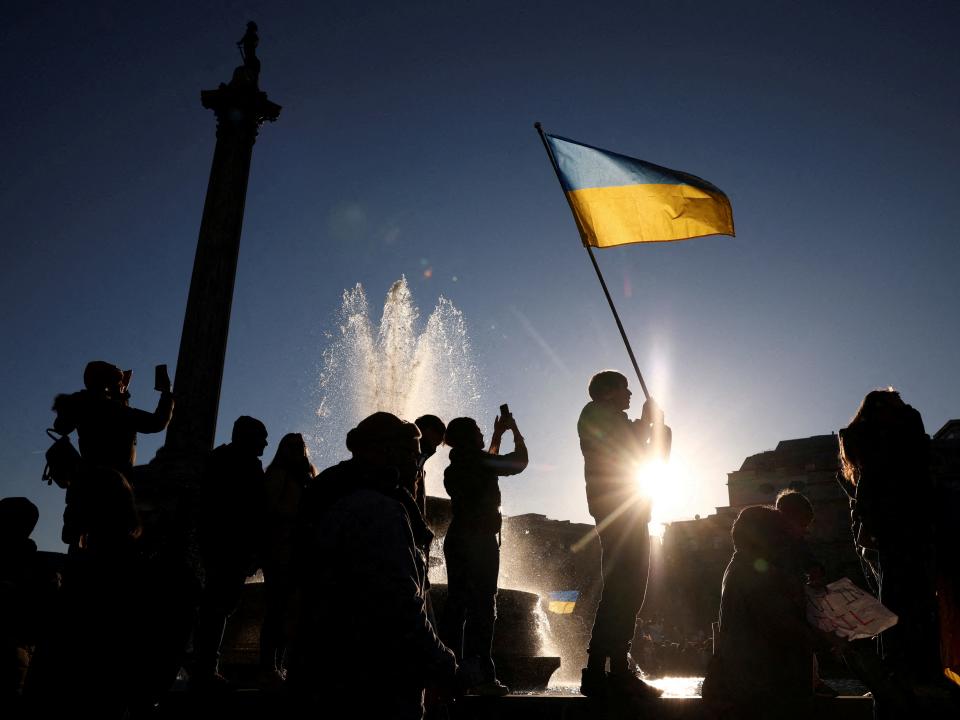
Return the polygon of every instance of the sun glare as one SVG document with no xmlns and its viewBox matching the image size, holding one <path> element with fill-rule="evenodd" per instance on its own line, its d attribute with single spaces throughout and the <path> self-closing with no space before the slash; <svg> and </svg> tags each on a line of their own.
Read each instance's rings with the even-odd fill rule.
<svg viewBox="0 0 960 720">
<path fill-rule="evenodd" d="M 643 464 L 636 472 L 636 479 L 639 491 L 650 497 L 652 502 L 652 516 L 650 526 L 650 534 L 662 538 L 666 522 L 684 517 L 688 514 L 685 499 L 687 486 L 681 463 L 673 456 L 669 461 L 655 460 Z"/>
</svg>

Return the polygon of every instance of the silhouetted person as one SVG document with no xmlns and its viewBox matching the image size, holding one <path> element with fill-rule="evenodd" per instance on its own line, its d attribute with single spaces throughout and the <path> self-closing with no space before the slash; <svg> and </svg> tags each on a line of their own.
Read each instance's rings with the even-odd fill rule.
<svg viewBox="0 0 960 720">
<path fill-rule="evenodd" d="M 429 531 L 410 494 L 402 487 L 416 471 L 419 433 L 414 425 L 380 411 L 361 421 L 348 435 L 347 444 L 354 457 L 322 472 L 312 483 L 301 504 L 297 573 L 302 585 L 301 619 L 292 643 L 289 684 L 314 708 L 329 705 L 329 693 L 333 688 L 357 717 L 421 718 L 423 711 L 423 695 L 425 686 L 453 687 L 456 670 L 455 656 L 438 639 L 426 615 L 424 597 L 427 567 L 421 547 Z"/>
<path fill-rule="evenodd" d="M 22 693 L 35 646 L 48 622 L 51 606 L 58 585 L 56 574 L 48 572 L 38 557 L 36 544 L 29 538 L 39 518 L 38 508 L 25 497 L 8 497 L 0 500 L 0 710 L 14 711 Z"/>
<path fill-rule="evenodd" d="M 817 587 L 823 587 L 826 579 L 824 566 L 814 555 L 807 541 L 807 532 L 815 517 L 814 507 L 806 495 L 794 490 L 782 490 L 777 495 L 774 506 L 786 522 L 787 538 L 787 550 L 784 571 L 795 573 L 801 582 Z M 815 695 L 834 698 L 839 693 L 821 680 L 819 674 L 819 660 L 815 655 L 814 670 L 814 679 Z"/>
<path fill-rule="evenodd" d="M 806 622 L 805 599 L 800 577 L 784 568 L 791 540 L 786 518 L 775 509 L 765 506 L 750 506 L 741 511 L 731 530 L 734 552 L 725 572 L 721 592 L 720 627 L 716 652 L 718 661 L 708 672 L 703 691 L 704 700 L 720 717 L 742 720 L 809 718 L 814 695 L 813 661 L 814 631 Z"/>
<path fill-rule="evenodd" d="M 173 412 L 173 398 L 168 379 L 161 393 L 156 409 L 151 413 L 129 407 L 130 394 L 128 388 L 132 373 L 102 361 L 94 361 L 87 364 L 84 374 L 85 389 L 75 393 L 57 395 L 53 408 L 57 414 L 53 429 L 65 435 L 77 429 L 81 458 L 89 465 L 108 467 L 126 475 L 136 462 L 136 433 L 159 433 L 167 427 Z"/>
<path fill-rule="evenodd" d="M 583 456 L 588 509 L 595 521 L 601 547 L 602 592 L 588 649 L 588 663 L 582 674 L 581 693 L 589 697 L 604 697 L 609 693 L 618 696 L 642 698 L 658 696 L 662 692 L 645 683 L 630 670 L 628 656 L 638 613 L 643 603 L 646 589 L 650 547 L 648 524 L 651 516 L 651 500 L 639 492 L 636 474 L 642 462 L 668 458 L 671 444 L 671 430 L 663 421 L 663 413 L 651 399 L 645 402 L 640 420 L 630 420 L 625 412 L 630 406 L 631 393 L 625 375 L 609 370 L 595 374 L 587 387 L 591 400 L 582 410 L 577 427 Z"/>
<path fill-rule="evenodd" d="M 807 541 L 807 532 L 815 517 L 813 505 L 807 497 L 801 493 L 793 490 L 783 490 L 777 494 L 774 506 L 786 522 L 786 527 L 788 534 L 788 550 L 787 561 L 790 565 L 789 570 L 795 571 L 802 580 L 816 586 L 823 585 L 825 572 L 823 565 L 814 556 Z"/>
<path fill-rule="evenodd" d="M 227 619 L 238 606 L 246 578 L 255 572 L 263 550 L 266 500 L 264 486 L 264 475 L 260 459 L 267 444 L 267 429 L 260 420 L 243 415 L 234 422 L 231 442 L 214 449 L 209 455 L 200 490 L 199 542 L 205 577 L 194 644 L 194 666 L 191 676 L 191 686 L 197 689 L 221 688 L 226 682 L 218 669 L 220 648 Z"/>
<path fill-rule="evenodd" d="M 876 588 L 880 601 L 898 616 L 898 624 L 881 634 L 881 655 L 886 663 L 901 676 L 919 682 L 933 682 L 941 676 L 940 668 L 934 564 L 933 489 L 929 469 L 929 443 L 920 414 L 904 402 L 896 391 L 889 389 L 868 392 L 851 423 L 840 432 L 841 470 L 846 481 L 852 486 L 851 511 L 856 548 L 867 568 L 867 580 Z"/>
<path fill-rule="evenodd" d="M 81 474 L 91 472 L 92 468 L 101 467 L 112 468 L 127 477 L 136 460 L 136 433 L 156 433 L 165 430 L 172 416 L 174 403 L 168 377 L 155 410 L 151 413 L 129 407 L 131 371 L 123 371 L 111 364 L 101 361 L 87 363 L 84 373 L 85 389 L 75 393 L 57 395 L 52 409 L 57 413 L 53 428 L 62 435 L 77 430 L 81 459 Z M 62 540 L 73 548 L 78 540 L 73 520 L 75 513 L 73 488 L 67 489 Z"/>
<path fill-rule="evenodd" d="M 289 619 L 293 589 L 293 564 L 294 542 L 298 510 L 304 490 L 317 474 L 312 464 L 302 434 L 290 432 L 280 440 L 275 457 L 265 471 L 266 522 L 267 532 L 263 569 L 265 600 L 265 614 L 260 637 L 261 684 L 267 686 L 279 683 L 283 678 L 284 659 L 288 636 L 287 627 Z"/>
<path fill-rule="evenodd" d="M 509 414 L 505 417 L 496 416 L 489 450 L 484 450 L 484 436 L 474 419 L 463 417 L 452 420 L 447 427 L 445 441 L 450 447 L 450 463 L 444 474 L 444 486 L 451 499 L 452 518 L 444 542 L 448 584 L 448 594 L 441 624 L 444 641 L 462 658 L 461 672 L 468 693 L 487 695 L 504 695 L 510 690 L 497 680 L 495 666 L 491 656 L 496 612 L 496 599 L 499 568 L 499 537 L 502 521 L 500 510 L 501 498 L 498 477 L 514 475 L 523 471 L 528 463 L 527 449 L 513 417 Z M 515 449 L 511 454 L 499 455 L 502 434 L 508 429 L 512 431 Z"/>
<path fill-rule="evenodd" d="M 426 493 L 426 481 L 425 464 L 436 452 L 438 447 L 443 444 L 446 427 L 442 420 L 435 415 L 428 414 L 417 418 L 415 422 L 421 434 L 420 441 L 420 451 L 414 496 L 422 513 L 425 513 Z"/>
</svg>

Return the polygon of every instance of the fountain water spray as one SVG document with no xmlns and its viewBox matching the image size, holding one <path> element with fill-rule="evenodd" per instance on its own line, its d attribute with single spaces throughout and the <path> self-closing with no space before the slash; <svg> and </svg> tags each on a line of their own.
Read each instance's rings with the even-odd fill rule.
<svg viewBox="0 0 960 720">
<path fill-rule="evenodd" d="M 324 353 L 319 382 L 318 420 L 313 453 L 319 466 L 332 464 L 346 456 L 344 441 L 347 431 L 368 415 L 377 411 L 388 411 L 410 422 L 424 413 L 436 414 L 446 421 L 458 416 L 476 416 L 480 407 L 480 378 L 474 362 L 462 312 L 442 295 L 421 329 L 418 323 L 420 315 L 404 276 L 389 288 L 378 327 L 372 322 L 366 294 L 361 284 L 344 291 L 334 330 L 327 335 L 330 343 Z"/>
</svg>

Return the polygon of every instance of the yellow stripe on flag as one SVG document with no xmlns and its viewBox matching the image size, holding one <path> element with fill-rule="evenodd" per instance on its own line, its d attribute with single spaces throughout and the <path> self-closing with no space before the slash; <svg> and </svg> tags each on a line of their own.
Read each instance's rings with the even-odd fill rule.
<svg viewBox="0 0 960 720">
<path fill-rule="evenodd" d="M 734 234 L 732 211 L 729 201 L 722 192 L 715 192 L 683 184 L 644 184 L 580 189 L 567 192 L 585 245 L 601 248 L 641 242 L 673 241 L 715 234 Z"/>
</svg>

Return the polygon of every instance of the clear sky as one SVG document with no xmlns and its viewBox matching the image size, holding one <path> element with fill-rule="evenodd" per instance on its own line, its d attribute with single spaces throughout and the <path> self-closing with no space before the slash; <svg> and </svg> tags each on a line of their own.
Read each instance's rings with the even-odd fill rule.
<svg viewBox="0 0 960 720">
<path fill-rule="evenodd" d="M 362 282 L 374 306 L 403 273 L 424 312 L 443 294 L 464 311 L 483 382 L 487 429 L 499 403 L 509 402 L 528 440 L 533 466 L 503 483 L 504 510 L 587 521 L 575 425 L 590 374 L 602 368 L 630 365 L 533 124 L 539 119 L 549 131 L 698 175 L 724 189 L 732 200 L 738 235 L 599 251 L 599 257 L 651 388 L 673 425 L 680 497 L 672 516 L 690 516 L 726 503 L 725 474 L 782 439 L 828 433 L 846 424 L 866 390 L 891 383 L 922 413 L 930 433 L 960 413 L 958 182 L 960 175 L 960 6 L 953 2 L 554 2 L 216 3 L 45 2 L 6 7 L 0 22 L 4 106 L 0 147 L 0 215 L 3 396 L 0 406 L 0 495 L 27 495 L 41 506 L 40 546 L 57 549 L 63 491 L 40 484 L 53 395 L 79 389 L 85 361 L 102 358 L 134 370 L 133 404 L 153 409 L 153 364 L 174 365 L 214 140 L 214 116 L 200 106 L 199 92 L 229 80 L 247 19 L 260 23 L 261 87 L 284 109 L 278 123 L 263 128 L 254 153 L 222 395 L 218 443 L 239 413 L 260 416 L 271 430 L 268 460 L 283 432 L 315 429 L 317 370 L 342 290 Z M 140 461 L 151 459 L 160 439 L 141 439 Z"/>
</svg>

